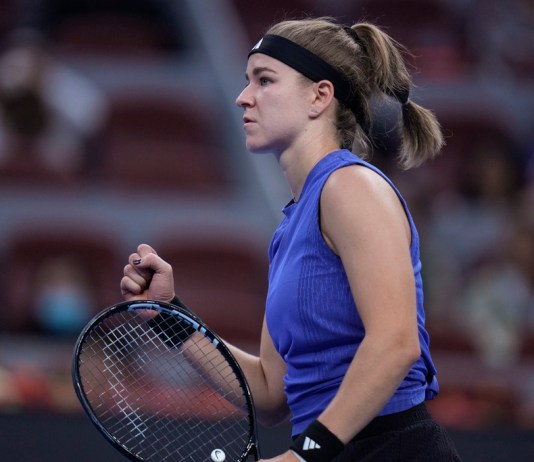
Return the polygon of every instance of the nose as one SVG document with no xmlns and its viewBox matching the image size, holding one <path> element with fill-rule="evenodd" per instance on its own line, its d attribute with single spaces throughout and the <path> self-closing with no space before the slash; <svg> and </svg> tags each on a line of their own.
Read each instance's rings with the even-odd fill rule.
<svg viewBox="0 0 534 462">
<path fill-rule="evenodd" d="M 252 99 L 249 95 L 249 94 L 247 90 L 249 86 L 247 85 L 241 92 L 237 97 L 235 102 L 237 106 L 244 108 L 252 105 Z"/>
</svg>

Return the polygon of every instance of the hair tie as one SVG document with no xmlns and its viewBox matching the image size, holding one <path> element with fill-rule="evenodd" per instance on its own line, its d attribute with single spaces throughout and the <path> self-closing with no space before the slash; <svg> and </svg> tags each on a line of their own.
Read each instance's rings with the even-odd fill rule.
<svg viewBox="0 0 534 462">
<path fill-rule="evenodd" d="M 409 101 L 410 91 L 409 87 L 402 87 L 404 88 L 400 88 L 392 90 L 386 91 L 386 95 L 387 94 L 393 97 L 403 106 L 405 106 Z"/>
<path fill-rule="evenodd" d="M 362 45 L 362 42 L 356 31 L 351 27 L 347 26 L 343 26 L 343 30 L 357 43 L 361 45 Z"/>
</svg>

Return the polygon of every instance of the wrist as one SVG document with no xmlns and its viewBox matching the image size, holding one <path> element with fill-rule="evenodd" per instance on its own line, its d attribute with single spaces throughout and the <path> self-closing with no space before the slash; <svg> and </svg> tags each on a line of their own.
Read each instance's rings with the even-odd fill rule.
<svg viewBox="0 0 534 462">
<path fill-rule="evenodd" d="M 294 453 L 307 462 L 328 462 L 338 455 L 344 448 L 343 442 L 324 425 L 316 419 L 296 438 L 290 448 Z"/>
<path fill-rule="evenodd" d="M 172 305 L 177 306 L 181 308 L 187 312 L 187 313 L 193 317 L 198 317 L 198 315 L 187 306 L 180 300 L 178 296 L 174 295 L 174 296 L 168 303 Z"/>
<path fill-rule="evenodd" d="M 290 449 L 290 452 L 295 456 L 298 461 L 299 462 L 308 462 L 305 459 L 292 449 Z"/>
</svg>

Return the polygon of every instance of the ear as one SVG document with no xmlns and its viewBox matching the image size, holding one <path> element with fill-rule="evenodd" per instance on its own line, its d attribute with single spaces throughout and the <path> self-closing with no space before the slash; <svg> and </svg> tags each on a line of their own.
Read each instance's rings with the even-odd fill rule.
<svg viewBox="0 0 534 462">
<path fill-rule="evenodd" d="M 330 81 L 326 80 L 322 80 L 313 84 L 314 98 L 309 110 L 309 114 L 311 118 L 316 118 L 325 111 L 331 106 L 334 99 L 334 89 L 333 85 Z"/>
</svg>

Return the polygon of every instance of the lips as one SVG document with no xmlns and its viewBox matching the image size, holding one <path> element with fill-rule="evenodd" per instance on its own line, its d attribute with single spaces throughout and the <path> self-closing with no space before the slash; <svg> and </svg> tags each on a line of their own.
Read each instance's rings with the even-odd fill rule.
<svg viewBox="0 0 534 462">
<path fill-rule="evenodd" d="M 250 126 L 251 124 L 255 123 L 255 120 L 247 116 L 246 116 L 244 117 L 243 118 L 243 127 L 246 128 Z"/>
</svg>

